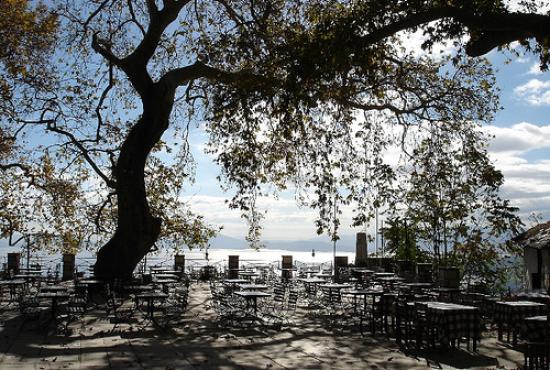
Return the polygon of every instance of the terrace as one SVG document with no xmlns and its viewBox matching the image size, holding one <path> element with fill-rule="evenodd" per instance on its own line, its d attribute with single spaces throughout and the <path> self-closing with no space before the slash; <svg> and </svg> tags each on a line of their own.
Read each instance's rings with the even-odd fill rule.
<svg viewBox="0 0 550 370">
<path fill-rule="evenodd" d="M 331 282 L 332 275 L 310 265 L 294 269 L 290 275 L 287 269 L 243 264 L 236 279 L 229 279 L 229 265 L 222 271 L 213 268 L 207 279 L 191 269 L 181 272 L 168 265 L 151 268 L 151 279 L 136 278 L 133 282 L 107 284 L 88 278 L 66 281 L 50 281 L 38 274 L 26 273 L 34 279 L 4 279 L 1 311 L 3 343 L 0 368 L 145 368 L 150 369 L 211 368 L 259 369 L 272 368 L 415 368 L 519 368 L 542 352 L 537 345 L 544 342 L 549 297 L 545 295 L 517 297 L 494 297 L 457 290 L 457 295 L 444 294 L 433 283 L 408 282 L 392 272 L 377 273 L 366 268 L 340 268 L 339 283 Z"/>
</svg>

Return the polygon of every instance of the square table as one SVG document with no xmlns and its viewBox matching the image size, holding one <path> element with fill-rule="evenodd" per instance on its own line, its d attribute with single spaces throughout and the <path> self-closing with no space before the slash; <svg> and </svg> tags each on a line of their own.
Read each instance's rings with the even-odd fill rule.
<svg viewBox="0 0 550 370">
<path fill-rule="evenodd" d="M 495 303 L 495 322 L 498 328 L 498 339 L 502 341 L 503 330 L 505 326 L 507 330 L 507 341 L 510 341 L 510 331 L 513 335 L 513 345 L 517 344 L 517 335 L 520 331 L 526 317 L 542 315 L 546 313 L 546 305 L 539 303 L 528 301 L 499 301 Z"/>
<path fill-rule="evenodd" d="M 249 309 L 251 305 L 255 316 L 257 313 L 257 299 L 260 298 L 270 297 L 271 295 L 272 294 L 261 291 L 237 291 L 232 294 L 242 297 L 246 300 L 248 310 Z"/>
<path fill-rule="evenodd" d="M 268 286 L 264 284 L 238 284 L 238 286 L 241 291 L 248 290 L 255 290 L 260 291 L 267 290 L 268 288 Z"/>
<path fill-rule="evenodd" d="M 37 297 L 41 299 L 49 299 L 51 300 L 51 304 L 52 320 L 55 322 L 53 323 L 57 322 L 57 314 L 58 300 L 64 299 L 68 299 L 70 296 L 68 292 L 66 291 L 43 291 L 39 293 L 38 292 Z"/>
<path fill-rule="evenodd" d="M 480 313 L 478 308 L 473 306 L 469 306 L 451 303 L 435 302 L 423 302 L 427 307 L 430 327 L 436 329 L 437 335 L 431 336 L 432 343 L 436 338 L 440 342 L 448 344 L 465 337 L 467 341 L 468 350 L 470 346 L 469 340 L 472 339 L 473 343 L 473 351 L 476 351 L 477 342 L 480 337 Z"/>
<path fill-rule="evenodd" d="M 136 300 L 147 300 L 147 305 L 146 318 L 150 319 L 154 324 L 157 324 L 154 318 L 154 311 L 155 301 L 160 300 L 164 300 L 169 297 L 167 293 L 155 291 L 147 292 L 141 293 L 136 295 Z"/>
<path fill-rule="evenodd" d="M 0 285 L 7 286 L 9 287 L 10 293 L 10 299 L 8 303 L 8 304 L 12 303 L 17 296 L 17 288 L 25 285 L 26 281 L 23 279 L 16 279 L 12 280 L 4 280 L 0 281 Z"/>
</svg>

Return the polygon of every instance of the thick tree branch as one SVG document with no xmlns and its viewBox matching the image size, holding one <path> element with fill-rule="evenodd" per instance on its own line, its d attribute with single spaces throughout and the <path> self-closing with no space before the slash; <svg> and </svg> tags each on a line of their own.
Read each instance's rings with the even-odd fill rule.
<svg viewBox="0 0 550 370">
<path fill-rule="evenodd" d="M 246 82 L 251 85 L 266 86 L 273 86 L 276 82 L 247 70 L 236 71 L 232 72 L 224 71 L 214 67 L 209 66 L 199 61 L 198 61 L 191 65 L 175 69 L 168 72 L 159 80 L 159 84 L 163 84 L 168 87 L 176 89 L 175 88 L 186 85 L 191 81 L 199 78 L 203 78 L 227 84 L 232 84 L 237 82 L 241 83 Z"/>
<path fill-rule="evenodd" d="M 92 48 L 98 53 L 103 56 L 106 60 L 115 65 L 123 69 L 123 60 L 115 56 L 111 51 L 109 46 L 108 46 L 106 41 L 100 39 L 97 31 L 92 38 Z"/>
<path fill-rule="evenodd" d="M 540 40 L 550 37 L 550 16 L 537 14 L 515 13 L 475 13 L 471 10 L 448 6 L 450 7 L 434 7 L 427 10 L 411 13 L 399 20 L 378 28 L 365 36 L 355 36 L 353 42 L 363 46 L 374 44 L 401 31 L 418 27 L 427 23 L 447 18 L 459 22 L 468 27 L 472 37 L 468 43 L 466 50 L 470 56 L 480 56 L 494 48 L 505 45 L 513 41 L 534 37 Z"/>
</svg>

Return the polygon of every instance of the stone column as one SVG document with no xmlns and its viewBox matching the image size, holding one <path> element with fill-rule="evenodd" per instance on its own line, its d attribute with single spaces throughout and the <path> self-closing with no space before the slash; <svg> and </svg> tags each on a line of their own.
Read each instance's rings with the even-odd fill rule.
<svg viewBox="0 0 550 370">
<path fill-rule="evenodd" d="M 70 280 L 74 279 L 75 263 L 75 255 L 73 254 L 63 254 L 62 260 L 63 262 L 62 280 L 64 281 L 66 280 Z"/>
<path fill-rule="evenodd" d="M 185 269 L 185 255 L 181 254 L 176 254 L 174 258 L 174 270 L 177 271 L 182 271 L 182 273 Z"/>
<path fill-rule="evenodd" d="M 355 262 L 355 266 L 366 266 L 367 264 L 367 258 L 368 254 L 367 247 L 367 242 L 366 233 L 362 232 L 358 232 L 356 236 L 356 249 Z"/>
<path fill-rule="evenodd" d="M 289 280 L 292 276 L 293 260 L 293 256 L 291 255 L 283 255 L 282 258 L 282 279 L 285 280 Z"/>
<path fill-rule="evenodd" d="M 21 254 L 16 252 L 12 253 L 8 253 L 7 268 L 8 272 L 12 271 L 14 275 L 16 275 L 20 273 L 20 262 Z"/>
<path fill-rule="evenodd" d="M 238 278 L 239 260 L 239 256 L 237 255 L 229 255 L 228 258 L 228 270 L 229 268 L 228 274 L 228 278 L 230 279 L 234 279 Z"/>
</svg>

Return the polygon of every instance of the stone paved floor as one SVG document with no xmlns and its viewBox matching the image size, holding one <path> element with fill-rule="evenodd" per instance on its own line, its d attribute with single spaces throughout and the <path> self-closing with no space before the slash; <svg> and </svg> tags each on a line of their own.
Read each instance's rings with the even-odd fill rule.
<svg viewBox="0 0 550 370">
<path fill-rule="evenodd" d="M 39 328 L 32 322 L 23 323 L 13 308 L 0 308 L 0 369 L 249 369 L 426 369 L 433 368 L 512 369 L 519 368 L 523 362 L 523 354 L 495 340 L 494 335 L 485 335 L 476 354 L 460 349 L 441 349 L 428 352 L 406 352 L 385 336 L 363 337 L 355 330 L 329 330 L 305 317 L 302 308 L 293 326 L 280 331 L 262 328 L 237 329 L 217 328 L 214 311 L 209 306 L 208 284 L 192 284 L 189 310 L 180 324 L 169 330 L 156 329 L 152 326 L 142 327 L 138 323 L 122 324 L 112 333 L 113 325 L 101 310 L 93 310 L 81 320 L 70 325 L 70 335 Z"/>
</svg>

